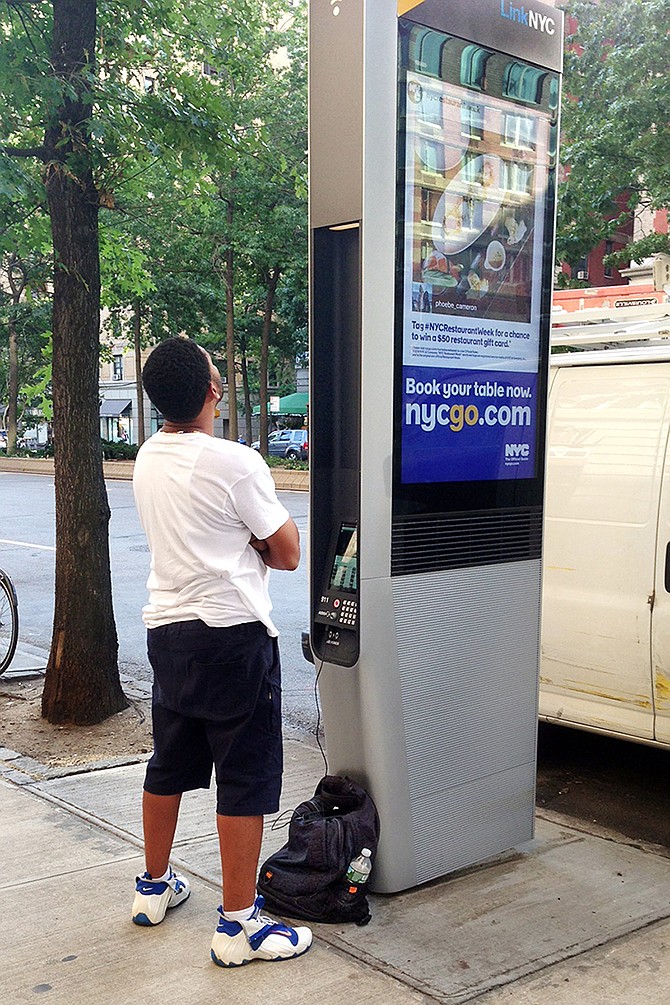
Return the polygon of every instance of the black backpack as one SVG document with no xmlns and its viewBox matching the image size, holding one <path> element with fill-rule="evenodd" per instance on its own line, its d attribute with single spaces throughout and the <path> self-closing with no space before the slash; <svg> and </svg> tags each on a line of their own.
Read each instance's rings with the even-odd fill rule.
<svg viewBox="0 0 670 1005">
<path fill-rule="evenodd" d="M 354 922 L 360 925 L 368 924 L 370 917 L 365 885 L 352 884 L 345 878 L 349 864 L 365 847 L 371 851 L 373 864 L 379 837 L 380 824 L 375 805 L 366 791 L 347 777 L 325 775 L 318 784 L 314 796 L 298 805 L 292 815 L 287 843 L 264 862 L 260 869 L 258 887 L 271 911 L 309 921 L 331 923 Z"/>
</svg>

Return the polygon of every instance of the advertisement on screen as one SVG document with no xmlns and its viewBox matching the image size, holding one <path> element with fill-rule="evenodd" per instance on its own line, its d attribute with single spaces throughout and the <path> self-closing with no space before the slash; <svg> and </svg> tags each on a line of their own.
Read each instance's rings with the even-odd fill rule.
<svg viewBox="0 0 670 1005">
<path fill-rule="evenodd" d="M 406 78 L 406 124 L 402 360 L 402 444 L 401 481 L 407 483 L 529 478 L 535 477 L 540 319 L 545 202 L 547 196 L 549 120 L 546 112 L 472 90 L 410 70 Z"/>
</svg>

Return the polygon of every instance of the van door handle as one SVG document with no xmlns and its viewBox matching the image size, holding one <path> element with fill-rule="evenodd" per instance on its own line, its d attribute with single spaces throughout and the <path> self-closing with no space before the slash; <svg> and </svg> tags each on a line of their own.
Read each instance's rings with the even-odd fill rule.
<svg viewBox="0 0 670 1005">
<path fill-rule="evenodd" d="M 664 576 L 664 583 L 666 592 L 670 593 L 670 541 L 666 547 L 665 565 Z"/>
</svg>

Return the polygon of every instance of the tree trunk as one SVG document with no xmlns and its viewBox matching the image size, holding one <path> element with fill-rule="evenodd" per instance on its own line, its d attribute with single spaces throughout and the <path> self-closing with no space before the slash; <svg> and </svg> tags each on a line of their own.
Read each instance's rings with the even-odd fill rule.
<svg viewBox="0 0 670 1005">
<path fill-rule="evenodd" d="M 12 316 L 9 325 L 9 363 L 8 386 L 7 433 L 7 445 L 6 450 L 8 456 L 14 454 L 16 449 L 17 433 L 18 391 L 18 345 L 15 321 Z"/>
<path fill-rule="evenodd" d="M 246 350 L 241 353 L 241 371 L 243 392 L 244 406 L 246 425 L 246 442 L 250 447 L 253 441 L 252 422 L 252 410 Z"/>
<path fill-rule="evenodd" d="M 144 399 L 142 380 L 141 337 L 141 304 L 137 300 L 134 305 L 134 341 L 136 384 L 137 408 L 137 445 L 145 443 Z"/>
<path fill-rule="evenodd" d="M 112 605 L 108 535 L 109 509 L 103 477 L 99 422 L 99 323 L 100 289 L 98 231 L 98 199 L 92 173 L 86 166 L 90 109 L 82 69 L 90 71 L 96 31 L 96 3 L 92 0 L 54 0 L 52 65 L 56 80 L 64 83 L 62 104 L 45 134 L 47 195 L 55 259 L 53 307 L 53 353 L 52 382 L 54 409 L 56 535 L 55 608 L 52 640 L 42 700 L 42 714 L 52 723 L 72 722 L 82 724 L 99 722 L 128 705 L 119 682 L 117 658 L 118 644 Z"/>
<path fill-rule="evenodd" d="M 281 272 L 280 267 L 276 267 L 270 271 L 267 282 L 263 321 L 260 364 L 259 368 L 260 390 L 260 451 L 265 455 L 269 453 L 268 444 L 268 367 L 270 334 L 275 295 Z"/>
<path fill-rule="evenodd" d="M 18 340 L 15 317 L 13 311 L 10 316 L 8 336 L 9 359 L 8 382 L 8 406 L 6 418 L 7 436 L 7 444 L 6 451 L 8 455 L 14 454 L 16 449 L 18 410 L 18 391 L 19 387 L 18 370 Z M 16 253 L 11 253 L 7 268 L 7 275 L 12 298 L 13 307 L 18 307 L 26 285 L 26 274 L 21 260 Z"/>
<path fill-rule="evenodd" d="M 238 440 L 237 403 L 235 355 L 234 320 L 234 254 L 232 246 L 233 206 L 232 197 L 227 202 L 227 224 L 229 244 L 225 253 L 226 324 L 227 386 L 228 390 L 229 426 L 228 436 L 232 440 Z"/>
</svg>

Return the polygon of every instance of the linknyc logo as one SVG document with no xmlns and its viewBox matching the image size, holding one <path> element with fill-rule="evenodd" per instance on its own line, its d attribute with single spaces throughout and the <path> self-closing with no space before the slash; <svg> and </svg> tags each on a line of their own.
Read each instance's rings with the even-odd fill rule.
<svg viewBox="0 0 670 1005">
<path fill-rule="evenodd" d="M 548 15 L 541 14 L 524 6 L 518 7 L 513 6 L 508 0 L 500 0 L 500 11 L 501 17 L 544 33 L 548 35 L 554 35 L 556 30 L 556 23 L 554 19 Z"/>
</svg>

